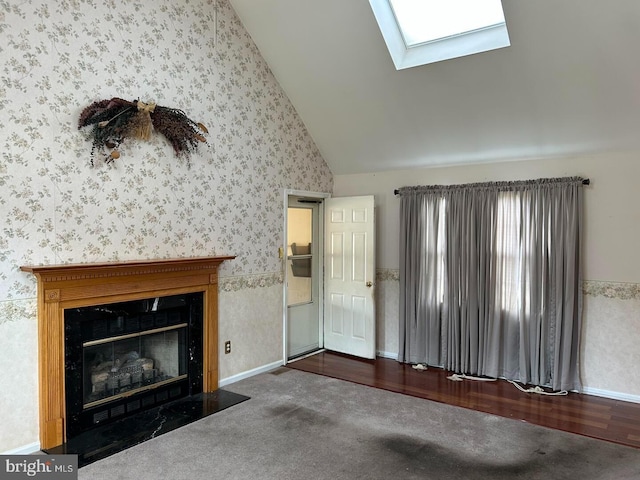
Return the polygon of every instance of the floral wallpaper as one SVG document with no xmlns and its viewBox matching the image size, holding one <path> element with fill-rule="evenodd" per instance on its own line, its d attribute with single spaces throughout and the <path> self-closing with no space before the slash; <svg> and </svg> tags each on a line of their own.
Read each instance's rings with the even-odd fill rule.
<svg viewBox="0 0 640 480">
<path fill-rule="evenodd" d="M 0 0 L 0 211 L 2 218 L 0 249 L 0 411 L 14 413 L 0 416 L 0 452 L 37 440 L 37 376 L 35 344 L 13 341 L 35 333 L 35 278 L 19 270 L 20 265 L 99 262 L 151 258 L 217 255 L 237 255 L 221 267 L 221 296 L 228 319 L 221 314 L 222 332 L 237 336 L 248 325 L 267 322 L 256 299 L 269 302 L 270 324 L 255 335 L 275 330 L 281 335 L 281 299 L 282 265 L 277 253 L 282 243 L 284 189 L 332 192 L 333 177 L 304 125 L 226 0 Z M 205 125 L 209 133 L 189 159 L 177 158 L 167 140 L 157 133 L 148 141 L 128 140 L 119 147 L 121 157 L 108 165 L 98 158 L 92 168 L 90 128 L 78 130 L 78 117 L 83 108 L 95 101 L 114 97 L 149 102 L 182 110 L 190 118 Z M 235 358 L 224 358 L 224 368 L 230 375 L 259 365 L 249 358 L 241 366 Z M 236 317 L 230 299 L 243 301 L 243 318 Z M 274 347 L 273 352 L 259 352 L 260 358 L 281 359 L 281 350 Z M 14 367 L 20 349 L 30 351 L 29 360 Z"/>
<path fill-rule="evenodd" d="M 633 299 L 640 300 L 640 284 L 634 283 L 613 282 L 591 281 L 585 281 L 583 284 L 583 292 L 585 295 L 596 296 L 600 296 L 612 299 L 631 300 Z"/>
<path fill-rule="evenodd" d="M 282 188 L 330 191 L 333 178 L 310 136 L 226 0 L 174 1 L 117 1 L 71 0 L 55 2 L 33 0 L 0 2 L 0 54 L 4 65 L 0 82 L 0 140 L 1 145 L 0 176 L 3 234 L 0 243 L 0 299 L 29 297 L 34 294 L 33 281 L 18 270 L 21 264 L 84 262 L 235 253 L 239 258 L 225 265 L 222 275 L 254 274 L 281 270 L 276 248 L 281 245 L 282 219 Z M 78 113 L 93 101 L 114 97 L 151 102 L 183 110 L 187 116 L 208 126 L 207 140 L 190 159 L 176 158 L 167 140 L 155 134 L 149 142 L 127 140 L 120 149 L 122 157 L 109 165 L 99 161 L 91 168 L 89 129 L 77 130 Z"/>
</svg>

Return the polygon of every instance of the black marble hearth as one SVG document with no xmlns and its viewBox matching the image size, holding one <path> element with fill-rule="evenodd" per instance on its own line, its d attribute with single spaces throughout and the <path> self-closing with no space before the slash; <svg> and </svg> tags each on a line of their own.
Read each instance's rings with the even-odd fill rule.
<svg viewBox="0 0 640 480">
<path fill-rule="evenodd" d="M 81 467 L 188 424 L 235 405 L 249 399 L 249 397 L 220 389 L 214 392 L 198 394 L 159 406 L 102 426 L 98 426 L 73 438 L 66 443 L 53 448 L 44 450 L 47 454 L 78 454 L 78 466 Z"/>
</svg>

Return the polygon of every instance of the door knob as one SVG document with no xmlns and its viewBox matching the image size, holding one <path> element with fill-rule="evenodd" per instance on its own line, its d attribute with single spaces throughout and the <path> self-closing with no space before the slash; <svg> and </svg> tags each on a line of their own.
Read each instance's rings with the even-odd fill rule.
<svg viewBox="0 0 640 480">
<path fill-rule="evenodd" d="M 368 287 L 372 287 L 373 283 L 371 281 L 367 281 L 369 282 L 366 282 L 366 286 Z"/>
</svg>

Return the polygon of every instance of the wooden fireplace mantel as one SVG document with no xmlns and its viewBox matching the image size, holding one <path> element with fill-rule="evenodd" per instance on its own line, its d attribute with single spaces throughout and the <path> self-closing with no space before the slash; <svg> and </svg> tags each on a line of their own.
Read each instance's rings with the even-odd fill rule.
<svg viewBox="0 0 640 480">
<path fill-rule="evenodd" d="M 135 300 L 152 297 L 182 294 L 203 291 L 204 295 L 204 333 L 203 386 L 205 393 L 218 389 L 218 267 L 223 261 L 234 259 L 235 255 L 209 257 L 179 258 L 100 263 L 27 266 L 22 266 L 21 270 L 35 275 L 37 282 L 40 414 L 40 442 L 43 449 L 55 447 L 66 441 L 65 426 L 64 352 L 64 309 Z"/>
</svg>

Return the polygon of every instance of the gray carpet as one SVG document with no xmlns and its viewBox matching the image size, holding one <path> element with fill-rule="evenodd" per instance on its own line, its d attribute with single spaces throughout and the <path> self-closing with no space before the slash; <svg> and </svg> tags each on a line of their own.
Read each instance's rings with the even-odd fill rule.
<svg viewBox="0 0 640 480">
<path fill-rule="evenodd" d="M 247 401 L 80 469 L 79 479 L 103 480 L 134 479 L 138 480 L 227 479 L 368 479 L 510 479 L 599 479 L 640 479 L 640 450 L 532 425 L 517 421 L 415 398 L 282 367 L 274 372 L 258 375 L 224 388 L 252 397 Z"/>
</svg>

